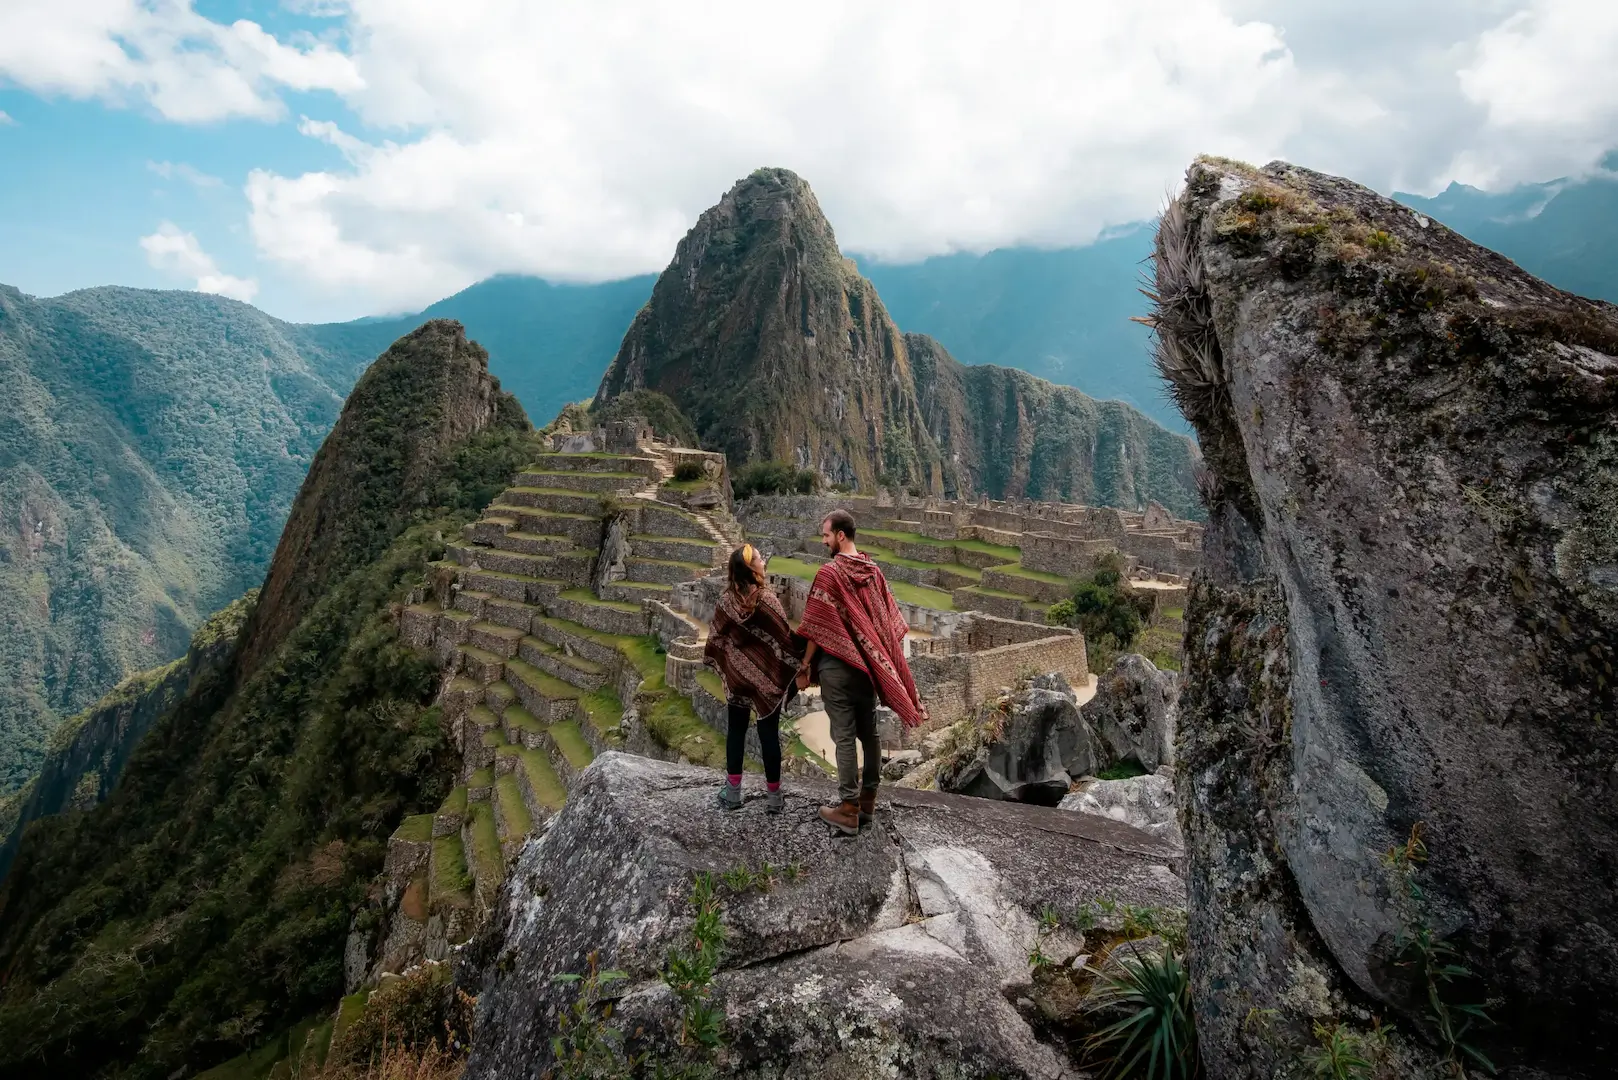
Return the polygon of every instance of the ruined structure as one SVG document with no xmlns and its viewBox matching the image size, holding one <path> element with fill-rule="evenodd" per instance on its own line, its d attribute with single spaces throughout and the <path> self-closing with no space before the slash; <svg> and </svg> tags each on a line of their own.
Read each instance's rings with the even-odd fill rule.
<svg viewBox="0 0 1618 1080">
<path fill-rule="evenodd" d="M 1618 310 L 1560 292 L 1415 212 L 1346 181 L 1278 163 L 1262 168 L 1203 159 L 1162 219 L 1155 250 L 1159 363 L 1198 434 L 1210 472 L 1204 573 L 1188 603 L 1179 757 L 1191 893 L 1191 971 L 1200 1041 L 1210 1075 L 1233 1078 L 1291 1075 L 1323 1029 L 1370 1033 L 1373 1015 L 1402 1032 L 1391 1075 L 1435 1075 L 1484 1052 L 1510 1077 L 1609 1076 L 1618 1038 L 1618 745 L 1614 669 L 1618 615 Z M 1468 1006 L 1481 1006 L 1493 1023 L 1462 1025 Z"/>
</svg>

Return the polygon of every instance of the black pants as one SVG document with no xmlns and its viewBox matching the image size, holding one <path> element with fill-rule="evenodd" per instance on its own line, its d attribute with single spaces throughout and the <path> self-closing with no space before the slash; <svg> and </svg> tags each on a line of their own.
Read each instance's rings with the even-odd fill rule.
<svg viewBox="0 0 1618 1080">
<path fill-rule="evenodd" d="M 747 704 L 732 702 L 728 704 L 728 722 L 726 744 L 727 773 L 739 776 L 743 771 L 745 741 L 751 710 Z M 782 756 L 779 737 L 779 709 L 767 716 L 762 716 L 757 720 L 760 748 L 767 782 L 774 783 L 780 782 Z"/>
</svg>

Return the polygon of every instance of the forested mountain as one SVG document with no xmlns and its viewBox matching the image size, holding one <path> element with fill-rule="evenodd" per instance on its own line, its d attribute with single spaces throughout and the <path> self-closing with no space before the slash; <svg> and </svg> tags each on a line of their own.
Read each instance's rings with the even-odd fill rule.
<svg viewBox="0 0 1618 1080">
<path fill-rule="evenodd" d="M 259 583 L 311 458 L 330 428 L 364 361 L 320 335 L 276 320 L 243 303 L 198 293 L 98 288 L 40 300 L 0 286 L 0 380 L 8 399 L 0 414 L 0 793 L 12 790 L 37 769 L 50 728 L 63 716 L 84 709 L 129 673 L 179 657 L 202 619 Z"/>
</svg>

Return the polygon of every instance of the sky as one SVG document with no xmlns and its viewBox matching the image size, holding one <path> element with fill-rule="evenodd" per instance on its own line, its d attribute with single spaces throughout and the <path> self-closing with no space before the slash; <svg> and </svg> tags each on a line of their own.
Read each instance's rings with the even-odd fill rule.
<svg viewBox="0 0 1618 1080">
<path fill-rule="evenodd" d="M 1280 157 L 1384 190 L 1432 194 L 1454 181 L 1494 190 L 1592 171 L 1618 138 L 1618 4 L 1608 0 L 1016 0 L 764 3 L 510 0 L 0 0 L 0 281 L 41 296 L 99 284 L 201 289 L 249 301 L 284 319 L 322 321 L 417 309 L 497 272 L 533 273 L 559 281 L 601 281 L 663 268 L 681 234 L 737 179 L 760 166 L 788 166 L 811 182 L 845 250 L 890 262 L 1017 245 L 1073 246 L 1155 213 L 1199 152 L 1263 163 Z"/>
</svg>

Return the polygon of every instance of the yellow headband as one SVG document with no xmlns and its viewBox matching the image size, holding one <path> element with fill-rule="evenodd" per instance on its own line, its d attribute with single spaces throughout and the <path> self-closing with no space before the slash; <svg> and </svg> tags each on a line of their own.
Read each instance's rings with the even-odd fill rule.
<svg viewBox="0 0 1618 1080">
<path fill-rule="evenodd" d="M 755 554 L 752 545 L 748 544 L 744 544 L 742 550 L 742 554 L 745 562 L 750 564 Z"/>
</svg>

